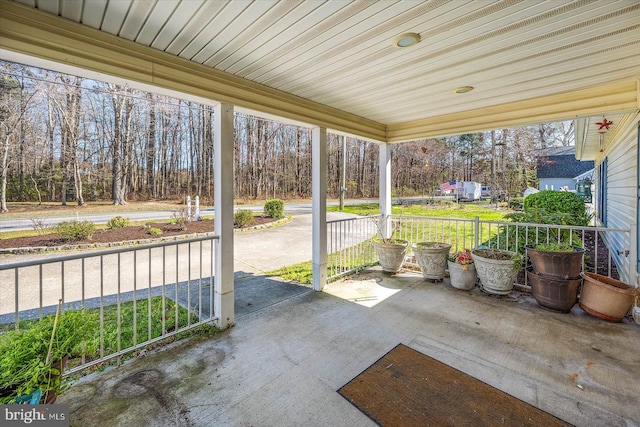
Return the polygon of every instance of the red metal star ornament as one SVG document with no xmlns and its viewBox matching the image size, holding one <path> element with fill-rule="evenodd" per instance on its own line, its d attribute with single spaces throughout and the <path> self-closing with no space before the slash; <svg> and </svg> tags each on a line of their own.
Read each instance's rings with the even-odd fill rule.
<svg viewBox="0 0 640 427">
<path fill-rule="evenodd" d="M 604 117 L 602 122 L 596 122 L 596 126 L 597 124 L 599 127 L 598 131 L 603 133 L 609 130 L 609 126 L 613 124 L 613 122 L 608 120 Z M 601 131 L 604 129 L 606 129 L 605 131 Z"/>
</svg>

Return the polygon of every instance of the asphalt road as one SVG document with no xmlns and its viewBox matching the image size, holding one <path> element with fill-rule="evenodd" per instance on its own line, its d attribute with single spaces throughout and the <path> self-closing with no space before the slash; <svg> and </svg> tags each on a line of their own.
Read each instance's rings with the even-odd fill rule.
<svg viewBox="0 0 640 427">
<path fill-rule="evenodd" d="M 96 213 L 80 214 L 72 215 L 55 215 L 39 216 L 44 220 L 47 225 L 54 225 L 60 222 L 77 220 L 82 221 L 90 221 L 96 224 L 105 224 L 116 214 L 104 213 Z M 141 221 L 167 219 L 172 218 L 175 211 L 170 211 L 150 211 L 118 212 L 118 215 L 128 218 L 133 221 Z M 27 230 L 33 229 L 33 223 L 31 218 L 14 218 L 3 216 L 0 216 L 0 232 Z M 285 213 L 295 215 L 308 214 L 312 212 L 312 208 L 311 199 L 307 202 L 303 202 L 285 203 Z M 263 212 L 263 204 L 257 204 L 255 205 L 236 205 L 233 209 L 246 209 L 255 212 Z M 349 199 L 344 202 L 348 205 L 353 205 L 371 203 L 377 203 L 378 199 Z M 201 207 L 201 216 L 210 216 L 214 215 L 215 209 L 212 207 Z M 338 206 L 338 201 L 327 201 L 327 206 Z"/>
</svg>

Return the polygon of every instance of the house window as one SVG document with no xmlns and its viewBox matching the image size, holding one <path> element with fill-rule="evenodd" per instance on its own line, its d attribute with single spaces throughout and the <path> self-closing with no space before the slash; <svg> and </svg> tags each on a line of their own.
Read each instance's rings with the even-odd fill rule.
<svg viewBox="0 0 640 427">
<path fill-rule="evenodd" d="M 602 225 L 607 226 L 607 185 L 608 163 L 608 158 L 606 158 L 598 165 L 598 205 L 596 209 L 597 217 L 602 224 Z"/>
</svg>

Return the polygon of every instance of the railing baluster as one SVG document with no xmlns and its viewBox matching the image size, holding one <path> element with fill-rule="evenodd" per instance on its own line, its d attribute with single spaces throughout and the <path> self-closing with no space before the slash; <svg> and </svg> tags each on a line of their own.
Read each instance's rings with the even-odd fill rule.
<svg viewBox="0 0 640 427">
<path fill-rule="evenodd" d="M 39 267 L 39 320 L 42 320 L 43 316 L 43 265 L 41 264 L 37 267 Z M 83 299 L 83 309 L 84 307 L 84 297 Z"/>
<path fill-rule="evenodd" d="M 64 259 L 61 263 L 61 296 L 62 302 L 61 306 L 60 311 L 62 314 L 64 312 L 65 294 L 65 263 Z"/>
<path fill-rule="evenodd" d="M 151 307 L 152 299 L 151 301 L 152 285 L 152 251 L 149 247 L 148 256 L 148 279 L 147 302 L 147 325 L 148 329 L 147 340 L 152 340 L 152 326 L 151 311 Z"/>
<path fill-rule="evenodd" d="M 19 329 L 19 269 L 16 267 L 14 271 L 14 285 L 15 283 L 14 290 L 15 301 L 14 326 L 15 330 L 18 331 Z"/>
<path fill-rule="evenodd" d="M 166 314 L 166 310 L 165 306 L 166 302 L 166 297 L 165 293 L 166 289 L 166 247 L 163 246 L 162 251 L 162 273 L 161 304 L 161 336 L 165 335 L 166 331 L 166 320 L 165 322 Z M 149 307 L 149 312 L 151 312 L 151 307 Z"/>
<path fill-rule="evenodd" d="M 121 255 L 119 252 L 117 255 L 117 267 L 118 271 L 117 280 L 117 293 L 116 297 L 117 303 L 117 317 L 116 321 L 117 327 L 117 349 L 118 353 L 122 350 L 121 345 Z M 121 360 L 120 355 L 117 359 L 117 364 L 119 367 Z"/>
<path fill-rule="evenodd" d="M 104 257 L 102 254 L 100 257 L 100 358 L 104 358 Z"/>
<path fill-rule="evenodd" d="M 82 258 L 81 263 L 82 276 L 81 279 L 81 306 L 83 310 L 85 307 L 85 258 Z"/>
<path fill-rule="evenodd" d="M 190 242 L 188 245 L 188 270 L 187 293 L 187 326 L 191 326 L 191 293 L 190 289 L 191 279 L 191 248 L 192 244 Z"/>
<path fill-rule="evenodd" d="M 178 312 L 179 304 L 178 286 L 179 280 L 179 249 L 180 245 L 175 245 L 176 255 L 176 270 L 175 293 L 174 297 L 175 299 L 175 321 L 174 330 L 178 330 L 179 326 L 179 310 Z"/>
<path fill-rule="evenodd" d="M 133 251 L 133 283 L 134 287 L 133 292 L 133 329 L 132 333 L 133 337 L 133 344 L 136 345 L 137 343 L 137 251 Z"/>
</svg>

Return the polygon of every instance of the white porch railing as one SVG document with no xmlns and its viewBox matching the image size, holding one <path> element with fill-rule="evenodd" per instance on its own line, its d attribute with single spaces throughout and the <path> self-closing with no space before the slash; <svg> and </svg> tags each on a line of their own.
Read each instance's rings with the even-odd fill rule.
<svg viewBox="0 0 640 427">
<path fill-rule="evenodd" d="M 375 216 L 359 217 L 327 221 L 327 231 L 328 235 L 327 244 L 327 250 L 328 254 L 327 261 L 328 268 L 327 279 L 332 280 L 347 274 L 353 273 L 376 263 L 377 259 L 373 245 L 373 238 L 377 233 L 377 222 L 381 216 Z"/>
<path fill-rule="evenodd" d="M 93 329 L 97 334 L 82 346 L 94 351 L 73 361 L 73 368 L 65 371 L 66 375 L 124 354 L 200 325 L 215 320 L 214 295 L 214 245 L 217 235 L 132 247 L 74 254 L 66 256 L 0 265 L 0 333 L 29 328 L 47 316 L 54 316 L 60 300 L 62 312 L 83 310 L 83 320 L 94 323 Z"/>
<path fill-rule="evenodd" d="M 452 246 L 451 251 L 456 252 L 481 246 L 517 251 L 524 256 L 526 252 L 524 248 L 528 244 L 548 243 L 555 240 L 567 239 L 572 245 L 585 247 L 586 253 L 583 267 L 584 271 L 620 278 L 624 281 L 628 277 L 631 266 L 628 257 L 629 252 L 620 248 L 603 252 L 600 245 L 605 241 L 614 241 L 630 242 L 630 230 L 598 227 L 586 227 L 540 224 L 490 221 L 482 221 L 477 217 L 471 220 L 467 219 L 392 215 L 393 222 L 401 224 L 395 233 L 394 237 L 407 240 L 413 244 L 426 241 L 446 242 Z M 373 249 L 372 241 L 376 234 L 377 229 L 371 216 L 328 222 L 328 279 L 333 279 L 337 277 L 355 272 L 377 262 L 377 258 Z M 518 275 L 526 286 L 526 274 Z M 412 256 L 409 250 L 407 261 L 411 262 Z"/>
</svg>

